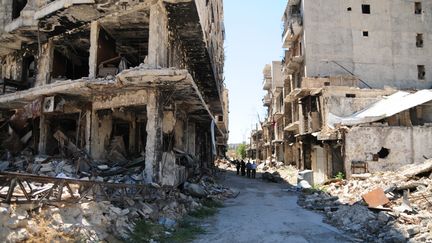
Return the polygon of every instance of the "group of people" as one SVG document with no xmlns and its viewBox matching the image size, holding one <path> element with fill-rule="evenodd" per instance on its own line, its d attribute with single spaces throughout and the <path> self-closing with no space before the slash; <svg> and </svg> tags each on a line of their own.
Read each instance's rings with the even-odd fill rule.
<svg viewBox="0 0 432 243">
<path fill-rule="evenodd" d="M 244 160 L 238 161 L 240 160 L 235 160 L 234 163 L 235 161 L 237 171 L 237 175 L 239 175 L 243 176 L 247 175 L 248 178 L 256 178 L 256 174 L 257 164 L 256 166 L 255 160 L 252 164 L 248 159 L 248 162 L 246 164 Z"/>
</svg>

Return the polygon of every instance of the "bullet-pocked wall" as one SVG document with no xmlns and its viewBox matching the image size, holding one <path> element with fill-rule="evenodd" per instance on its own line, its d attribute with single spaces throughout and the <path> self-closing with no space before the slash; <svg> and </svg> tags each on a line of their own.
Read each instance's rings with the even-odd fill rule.
<svg viewBox="0 0 432 243">
<path fill-rule="evenodd" d="M 306 77 L 321 76 L 348 75 L 345 68 L 374 88 L 382 88 L 386 85 L 404 89 L 416 88 L 417 89 L 428 88 L 432 87 L 432 61 L 430 57 L 432 53 L 432 42 L 431 35 L 432 13 L 428 10 L 432 9 L 432 1 L 421 1 L 421 10 L 415 10 L 415 1 L 393 0 L 374 1 L 352 0 L 302 0 L 303 40 L 305 52 Z"/>
</svg>

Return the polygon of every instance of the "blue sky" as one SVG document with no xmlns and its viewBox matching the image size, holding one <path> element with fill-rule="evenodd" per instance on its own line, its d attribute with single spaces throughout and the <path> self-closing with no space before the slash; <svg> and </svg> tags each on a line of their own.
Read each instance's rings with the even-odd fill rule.
<svg viewBox="0 0 432 243">
<path fill-rule="evenodd" d="M 240 143 L 248 138 L 250 130 L 258 120 L 258 112 L 262 121 L 265 113 L 265 109 L 262 105 L 262 98 L 265 93 L 262 89 L 262 71 L 265 64 L 269 63 L 273 60 L 282 60 L 282 43 L 281 45 L 282 24 L 281 19 L 288 0 L 224 0 L 224 17 L 226 33 L 225 48 L 225 80 L 230 93 L 229 136 L 229 143 Z"/>
</svg>

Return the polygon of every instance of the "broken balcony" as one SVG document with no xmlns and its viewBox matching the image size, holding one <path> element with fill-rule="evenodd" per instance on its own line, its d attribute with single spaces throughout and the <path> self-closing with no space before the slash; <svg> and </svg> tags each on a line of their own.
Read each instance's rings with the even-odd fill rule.
<svg viewBox="0 0 432 243">
<path fill-rule="evenodd" d="M 4 28 L 5 32 L 26 31 L 37 31 L 37 22 L 34 18 L 35 10 L 36 10 L 35 1 L 19 0 L 13 0 L 12 9 L 12 20 L 10 23 L 6 24 Z"/>
<path fill-rule="evenodd" d="M 291 46 L 297 38 L 301 33 L 303 29 L 303 19 L 301 15 L 302 14 L 290 14 L 284 25 L 284 30 L 282 40 L 283 44 L 283 48 L 290 48 Z"/>
<path fill-rule="evenodd" d="M 34 18 L 35 8 L 36 1 L 18 0 L 12 0 L 11 18 L 10 20 L 6 20 L 4 24 L 3 29 L 0 29 L 0 55 L 8 54 L 9 53 L 21 49 L 22 42 L 32 43 L 36 42 L 37 38 L 37 22 Z"/>
<path fill-rule="evenodd" d="M 271 97 L 269 93 L 265 95 L 263 99 L 263 102 L 264 106 L 270 106 L 271 104 L 271 100 L 272 102 Z"/>
<path fill-rule="evenodd" d="M 296 71 L 300 68 L 304 58 L 302 55 L 298 55 L 291 58 L 287 63 L 286 67 L 288 70 L 292 70 Z"/>
<path fill-rule="evenodd" d="M 263 83 L 263 90 L 270 90 L 272 86 L 272 79 L 270 78 L 264 78 Z"/>
</svg>

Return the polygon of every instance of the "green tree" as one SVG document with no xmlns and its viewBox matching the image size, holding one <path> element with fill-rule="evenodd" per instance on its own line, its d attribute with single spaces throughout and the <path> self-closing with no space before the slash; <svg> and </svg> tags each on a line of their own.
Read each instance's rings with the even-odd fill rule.
<svg viewBox="0 0 432 243">
<path fill-rule="evenodd" d="M 236 152 L 237 156 L 241 159 L 244 159 L 246 156 L 246 145 L 244 144 L 240 144 L 237 148 Z"/>
</svg>

